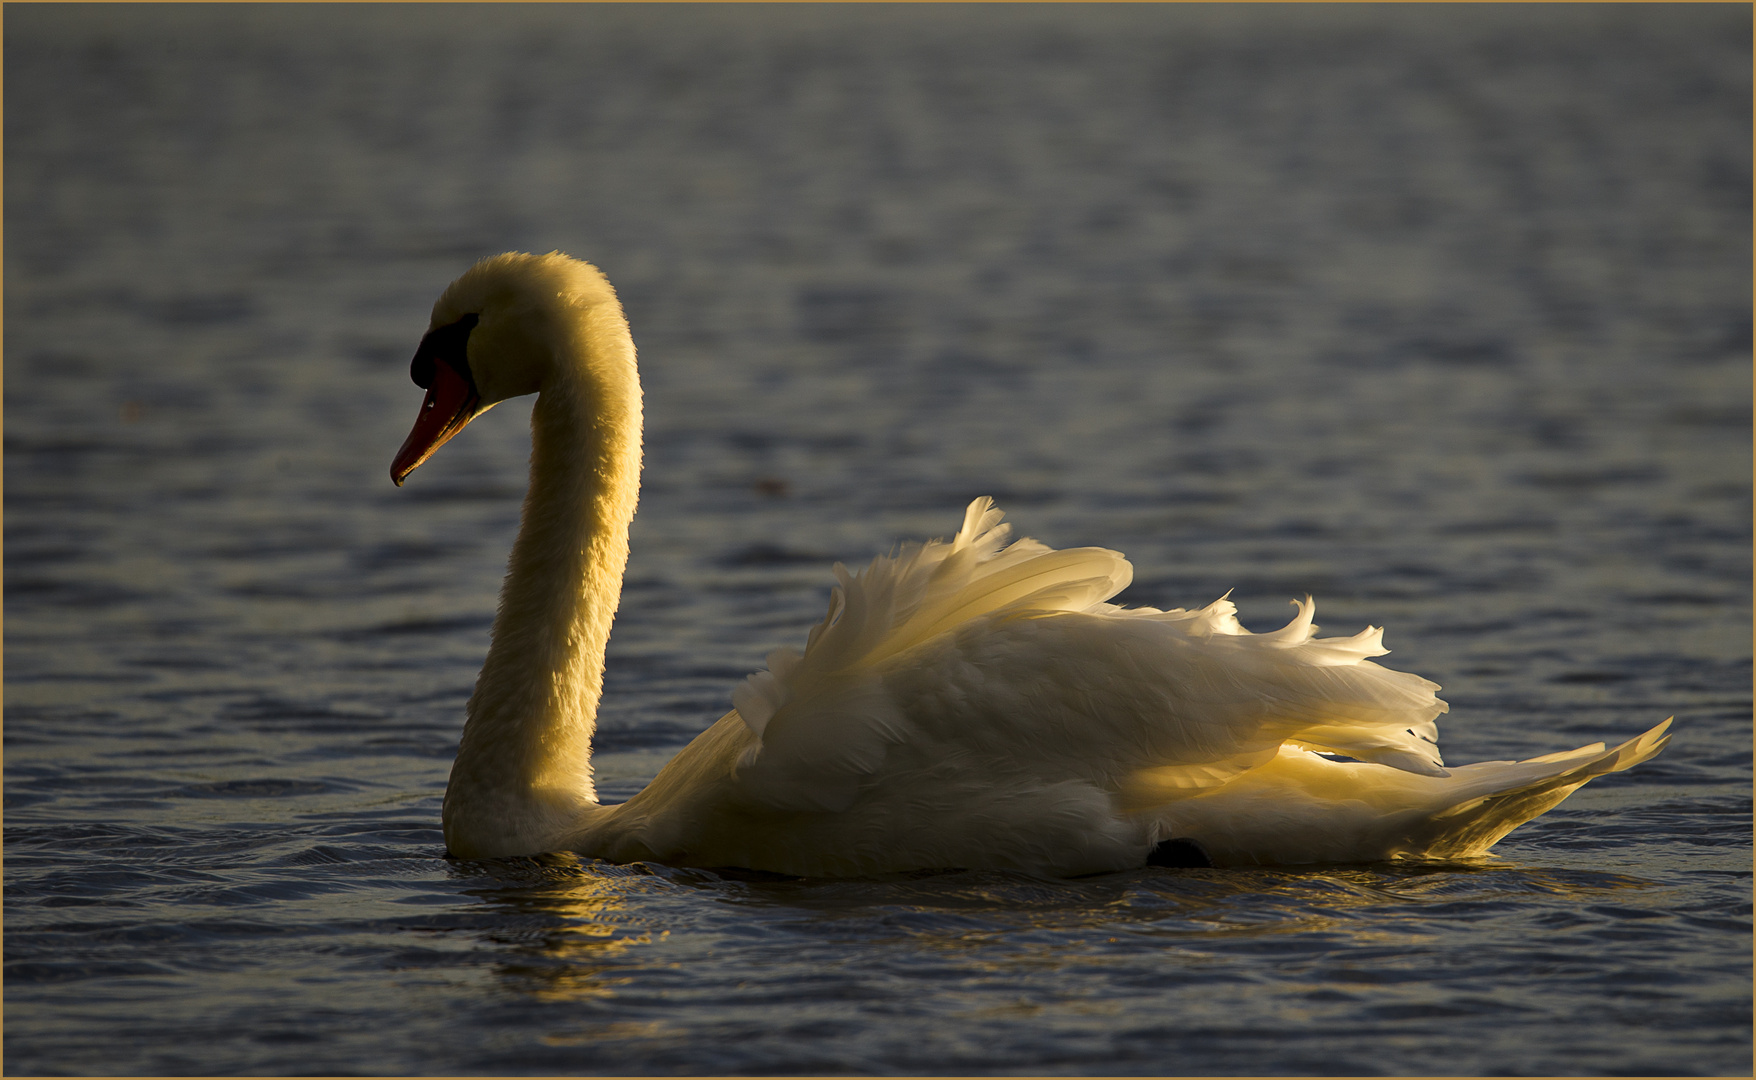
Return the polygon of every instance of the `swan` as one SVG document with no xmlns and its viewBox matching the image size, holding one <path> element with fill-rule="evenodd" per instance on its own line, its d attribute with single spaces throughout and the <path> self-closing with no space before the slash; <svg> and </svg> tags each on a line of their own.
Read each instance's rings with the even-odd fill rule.
<svg viewBox="0 0 1756 1080">
<path fill-rule="evenodd" d="M 1370 661 L 1385 652 L 1378 627 L 1347 637 L 1318 637 L 1309 597 L 1285 628 L 1256 635 L 1241 628 L 1229 598 L 1197 610 L 1118 607 L 1107 602 L 1131 581 L 1132 567 L 1118 552 L 1097 548 L 1055 549 L 1010 535 L 989 498 L 974 500 L 953 539 L 906 546 L 854 573 L 837 563 L 829 610 L 799 651 L 782 647 L 732 693 L 732 709 L 678 753 L 644 790 L 617 806 L 597 801 L 589 757 L 612 621 L 620 596 L 641 470 L 642 398 L 633 343 L 613 287 L 595 266 L 559 254 L 508 253 L 479 261 L 441 294 L 410 368 L 426 395 L 390 473 L 398 486 L 439 447 L 500 400 L 535 393 L 529 487 L 487 651 L 442 803 L 443 834 L 452 856 L 477 859 L 567 850 L 611 861 L 748 868 L 804 876 L 858 876 L 925 868 L 1010 869 L 1066 877 L 1158 865 L 1247 865 L 1472 858 L 1597 775 L 1626 769 L 1660 752 L 1670 720 L 1625 743 L 1446 769 L 1437 746 L 1438 685 Z"/>
</svg>

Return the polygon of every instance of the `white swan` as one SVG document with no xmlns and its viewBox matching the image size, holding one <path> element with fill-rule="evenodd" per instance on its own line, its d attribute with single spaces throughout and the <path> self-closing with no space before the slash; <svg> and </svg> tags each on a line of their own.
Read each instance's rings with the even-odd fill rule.
<svg viewBox="0 0 1756 1080">
<path fill-rule="evenodd" d="M 1487 762 L 1446 771 L 1436 747 L 1436 684 L 1368 661 L 1385 652 L 1376 627 L 1349 638 L 1316 638 L 1308 599 L 1290 625 L 1267 635 L 1244 632 L 1225 598 L 1199 611 L 1124 609 L 1105 603 L 1131 580 L 1131 567 L 1118 553 L 1093 547 L 1060 551 L 1008 535 L 989 499 L 973 501 L 954 540 L 907 547 L 853 575 L 839 565 L 829 612 L 800 653 L 782 648 L 732 696 L 736 707 L 676 755 L 644 790 L 620 806 L 596 802 L 589 755 L 612 616 L 618 604 L 639 480 L 642 405 L 633 345 L 613 288 L 593 266 L 559 255 L 504 254 L 478 263 L 444 291 L 411 368 L 428 395 L 391 471 L 398 484 L 440 445 L 498 400 L 536 392 L 530 484 L 488 655 L 474 693 L 443 807 L 444 836 L 453 855 L 488 858 L 566 849 L 606 859 L 842 876 L 936 867 L 1003 868 L 1069 876 L 1156 864 L 1283 864 L 1474 856 L 1596 775 L 1628 768 L 1662 749 L 1669 721 L 1611 750 L 1600 744 L 1520 762 Z"/>
</svg>

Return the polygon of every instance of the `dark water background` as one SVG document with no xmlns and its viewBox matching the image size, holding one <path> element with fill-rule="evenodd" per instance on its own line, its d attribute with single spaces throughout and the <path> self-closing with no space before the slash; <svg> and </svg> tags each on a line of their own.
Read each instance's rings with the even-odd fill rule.
<svg viewBox="0 0 1756 1080">
<path fill-rule="evenodd" d="M 5 1065 L 8 1073 L 541 1073 L 1746 1074 L 1750 1071 L 1750 9 L 1739 5 L 1492 7 L 178 7 L 10 5 L 5 8 Z M 601 264 L 622 292 L 642 355 L 649 423 L 646 480 L 597 749 L 604 795 L 623 799 L 727 706 L 732 685 L 822 615 L 832 563 L 954 530 L 969 498 L 993 493 L 1024 532 L 1054 545 L 1106 544 L 1133 557 L 1131 602 L 1200 605 L 1233 588 L 1247 626 L 1271 629 L 1308 590 L 1332 633 L 1387 623 L 1393 663 L 1446 684 L 1449 760 L 1520 757 L 1633 734 L 1674 712 L 1676 741 L 1657 761 L 1594 783 L 1475 865 L 1142 871 L 1068 882 L 969 872 L 852 882 L 768 879 L 560 858 L 450 863 L 436 826 L 441 792 L 517 517 L 528 408 L 504 405 L 395 490 L 385 472 L 420 400 L 405 371 L 435 294 L 476 256 L 563 248 Z"/>
</svg>

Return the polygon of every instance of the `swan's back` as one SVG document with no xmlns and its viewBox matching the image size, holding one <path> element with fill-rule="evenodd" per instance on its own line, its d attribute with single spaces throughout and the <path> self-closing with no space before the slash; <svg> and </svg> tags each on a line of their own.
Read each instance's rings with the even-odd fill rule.
<svg viewBox="0 0 1756 1080">
<path fill-rule="evenodd" d="M 1299 834 L 1328 824 L 1353 837 L 1352 859 L 1423 853 L 1404 837 L 1364 837 L 1352 817 L 1387 821 L 1383 800 L 1422 820 L 1503 787 L 1547 783 L 1558 774 L 1628 767 L 1582 749 L 1561 765 L 1527 764 L 1497 783 L 1478 765 L 1456 780 L 1441 764 L 1434 718 L 1446 709 L 1433 682 L 1370 662 L 1386 651 L 1375 627 L 1348 638 L 1317 638 L 1309 600 L 1287 626 L 1271 634 L 1248 634 L 1225 598 L 1197 611 L 1120 608 L 1106 602 L 1130 581 L 1131 568 L 1116 552 L 1092 548 L 1055 551 L 1028 539 L 1008 545 L 999 514 L 985 498 L 971 505 L 958 535 L 876 559 L 856 575 L 839 566 L 829 613 L 809 635 L 803 654 L 781 649 L 733 695 L 737 707 L 704 739 L 720 760 L 710 767 L 686 750 L 676 768 L 693 776 L 693 788 L 661 774 L 642 813 L 653 816 L 654 857 L 763 866 L 803 873 L 865 873 L 924 866 L 1007 866 L 1044 872 L 1083 873 L 1139 865 L 1158 841 L 1208 830 L 1221 859 L 1248 862 L 1251 843 L 1275 847 L 1280 862 L 1311 848 Z M 693 847 L 666 853 L 660 805 L 674 799 Z M 1253 819 L 1272 825 L 1269 836 L 1240 841 Z M 1279 784 L 1291 795 L 1285 807 L 1265 809 Z M 1335 762 L 1317 750 L 1358 760 Z"/>
</svg>

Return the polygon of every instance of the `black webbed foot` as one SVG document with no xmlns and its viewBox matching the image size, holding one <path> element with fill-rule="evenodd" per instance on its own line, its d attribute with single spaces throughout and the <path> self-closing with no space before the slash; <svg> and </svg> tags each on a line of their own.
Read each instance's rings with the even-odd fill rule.
<svg viewBox="0 0 1756 1080">
<path fill-rule="evenodd" d="M 1175 838 L 1160 842 L 1148 855 L 1146 865 L 1151 866 L 1180 868 L 1195 867 L 1213 867 L 1214 863 L 1202 845 L 1195 840 L 1186 838 Z"/>
</svg>

